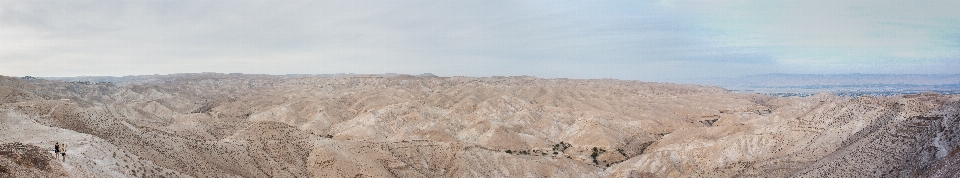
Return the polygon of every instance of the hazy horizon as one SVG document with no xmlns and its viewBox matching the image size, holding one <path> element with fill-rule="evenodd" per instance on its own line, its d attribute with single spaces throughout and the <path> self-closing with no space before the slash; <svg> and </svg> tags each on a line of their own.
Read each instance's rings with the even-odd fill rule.
<svg viewBox="0 0 960 178">
<path fill-rule="evenodd" d="M 279 74 L 257 73 L 229 72 L 218 72 L 209 71 L 205 72 L 192 72 L 170 73 L 146 74 L 113 75 L 87 75 L 65 76 L 51 76 L 29 75 L 6 75 L 4 76 L 19 77 L 24 77 L 26 76 L 44 78 L 59 78 L 82 77 L 116 77 L 139 76 L 162 75 L 187 74 L 201 74 L 206 73 L 227 74 L 272 75 L 418 75 L 431 74 L 440 77 L 454 77 L 458 76 L 475 77 L 494 77 L 499 76 L 503 77 L 522 76 L 528 76 L 542 78 L 570 78 L 568 77 L 543 77 L 532 75 L 492 75 L 478 76 L 456 75 L 437 75 L 431 72 L 417 73 L 295 73 Z M 739 78 L 755 76 L 776 75 L 807 75 L 830 76 L 857 75 L 924 75 L 939 76 L 960 75 L 960 73 L 927 74 L 907 73 L 900 74 L 896 73 L 846 73 L 824 74 L 802 73 L 764 73 L 760 74 L 754 74 L 735 76 L 713 77 L 700 77 L 678 78 L 679 79 L 695 79 L 718 78 Z M 610 77 L 603 77 L 601 78 L 574 78 L 577 79 L 605 79 Z M 609 78 L 613 80 L 617 78 Z"/>
<path fill-rule="evenodd" d="M 334 74 L 338 73 L 379 74 L 389 73 L 412 74 L 431 73 L 441 76 L 534 76 L 544 78 L 606 78 L 680 83 L 682 79 L 719 77 L 730 78 L 749 75 L 775 73 L 808 74 L 956 74 L 960 63 L 960 12 L 952 8 L 960 6 L 958 1 L 899 2 L 895 1 L 749 1 L 731 2 L 666 0 L 613 2 L 561 1 L 152 1 L 32 1 L 0 0 L 0 75 L 49 77 L 142 75 L 211 72 L 283 75 L 288 74 Z"/>
</svg>

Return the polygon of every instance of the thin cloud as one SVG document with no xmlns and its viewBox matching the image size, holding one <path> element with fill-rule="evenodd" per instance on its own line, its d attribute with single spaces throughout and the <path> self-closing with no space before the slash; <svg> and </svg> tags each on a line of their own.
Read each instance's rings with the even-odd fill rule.
<svg viewBox="0 0 960 178">
<path fill-rule="evenodd" d="M 727 2 L 691 1 L 439 1 L 433 1 L 42 1 L 0 1 L 0 74 L 46 76 L 163 74 L 185 72 L 232 72 L 277 74 L 300 73 L 432 73 L 449 76 L 533 75 L 542 77 L 605 78 L 664 80 L 678 77 L 733 76 L 774 72 L 807 73 L 834 73 L 879 71 L 901 73 L 951 73 L 957 66 L 951 56 L 957 56 L 958 15 L 945 0 L 916 3 L 844 1 L 813 3 L 794 1 L 749 1 Z"/>
</svg>

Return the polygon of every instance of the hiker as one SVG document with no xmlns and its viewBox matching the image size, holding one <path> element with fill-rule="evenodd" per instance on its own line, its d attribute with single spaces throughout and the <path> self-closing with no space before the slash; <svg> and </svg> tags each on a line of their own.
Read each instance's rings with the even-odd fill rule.
<svg viewBox="0 0 960 178">
<path fill-rule="evenodd" d="M 61 146 L 60 146 L 59 142 L 56 142 L 54 151 L 55 153 L 55 158 L 59 157 L 60 155 Z"/>
<path fill-rule="evenodd" d="M 67 145 L 65 144 L 61 146 L 61 152 L 62 158 L 62 162 L 65 162 L 66 153 L 66 149 Z"/>
</svg>

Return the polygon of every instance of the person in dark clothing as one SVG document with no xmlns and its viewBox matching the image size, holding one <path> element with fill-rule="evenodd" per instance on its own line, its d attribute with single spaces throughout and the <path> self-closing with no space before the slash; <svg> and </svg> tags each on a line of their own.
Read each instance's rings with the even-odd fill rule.
<svg viewBox="0 0 960 178">
<path fill-rule="evenodd" d="M 61 147 L 59 143 L 60 142 L 56 142 L 54 150 L 55 154 L 55 157 L 59 157 L 61 152 Z"/>
</svg>

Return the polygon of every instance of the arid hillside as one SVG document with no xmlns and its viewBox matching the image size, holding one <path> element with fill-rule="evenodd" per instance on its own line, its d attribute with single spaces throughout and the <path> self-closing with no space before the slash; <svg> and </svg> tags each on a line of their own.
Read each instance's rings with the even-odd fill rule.
<svg viewBox="0 0 960 178">
<path fill-rule="evenodd" d="M 62 176 L 69 177 L 487 177 L 929 177 L 957 177 L 960 170 L 960 96 L 933 93 L 885 97 L 841 97 L 824 93 L 809 97 L 777 97 L 754 94 L 738 94 L 716 87 L 615 80 L 543 79 L 531 77 L 445 77 L 400 75 L 382 76 L 281 76 L 203 73 L 137 77 L 133 80 L 77 82 L 0 76 L 0 177 Z M 54 142 L 67 144 L 67 161 L 51 160 Z M 33 162 L 23 161 L 26 153 Z"/>
</svg>

